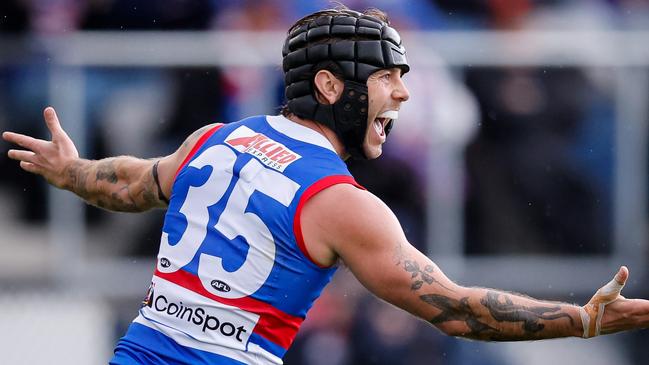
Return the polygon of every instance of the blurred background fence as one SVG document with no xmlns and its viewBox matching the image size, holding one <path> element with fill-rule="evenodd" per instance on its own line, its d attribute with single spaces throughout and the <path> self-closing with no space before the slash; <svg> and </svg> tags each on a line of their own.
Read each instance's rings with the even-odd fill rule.
<svg viewBox="0 0 649 365">
<path fill-rule="evenodd" d="M 439 1 L 405 1 L 406 14 L 388 0 L 369 4 L 391 11 L 403 36 L 412 70 L 404 79 L 411 93 L 380 160 L 363 163 L 350 162 L 350 168 L 359 181 L 389 204 L 398 216 L 410 241 L 430 256 L 453 279 L 465 284 L 502 288 L 551 299 L 583 303 L 623 263 L 632 269 L 625 295 L 647 297 L 647 248 L 649 145 L 649 6 L 646 2 L 514 1 L 471 1 L 461 6 Z M 55 105 L 63 124 L 84 157 L 95 158 L 125 154 L 148 158 L 171 153 L 189 133 L 208 122 L 230 122 L 252 114 L 275 114 L 282 103 L 281 44 L 290 21 L 322 4 L 297 5 L 268 1 L 252 2 L 168 1 L 166 11 L 140 1 L 111 1 L 113 18 L 97 10 L 98 2 L 56 1 L 8 2 L 0 10 L 0 128 L 47 137 L 41 115 L 44 105 Z M 0 141 L 0 303 L 1 344 L 11 363 L 100 363 L 109 357 L 111 346 L 135 315 L 152 273 L 164 211 L 136 215 L 109 213 L 85 205 L 72 194 L 47 187 L 42 181 L 20 170 L 4 153 L 10 146 Z M 643 333 L 618 335 L 587 342 L 575 340 L 525 344 L 483 344 L 445 338 L 427 326 L 372 298 L 342 269 L 311 313 L 286 364 L 380 364 L 423 363 L 512 364 L 554 361 L 558 363 L 634 363 L 645 354 Z M 24 25 L 11 22 L 24 14 Z M 18 4 L 31 4 L 23 14 Z M 174 23 L 174 14 L 188 23 Z"/>
</svg>

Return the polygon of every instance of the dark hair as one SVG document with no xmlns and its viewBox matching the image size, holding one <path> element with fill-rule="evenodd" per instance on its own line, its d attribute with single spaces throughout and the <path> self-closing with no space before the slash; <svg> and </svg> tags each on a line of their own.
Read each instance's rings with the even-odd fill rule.
<svg viewBox="0 0 649 365">
<path fill-rule="evenodd" d="M 334 16 L 344 16 L 349 15 L 349 8 L 342 4 L 338 4 L 335 8 L 322 10 L 305 16 L 294 23 L 287 31 L 287 36 L 292 32 L 302 26 L 310 23 L 321 17 Z M 310 75 L 306 75 L 313 81 L 313 76 L 321 70 L 329 70 L 336 78 L 343 80 L 343 74 L 338 64 L 332 60 L 327 60 L 317 64 L 309 71 Z M 376 8 L 367 8 L 362 14 L 374 17 L 389 25 L 389 20 L 386 13 Z M 344 39 L 342 38 L 332 37 L 305 44 L 304 48 L 317 44 L 332 44 Z M 287 118 L 292 112 L 286 103 L 281 108 L 281 114 Z M 356 36 L 352 38 L 343 38 L 346 40 L 364 40 L 364 37 Z"/>
<path fill-rule="evenodd" d="M 316 19 L 321 17 L 330 16 L 334 16 L 349 15 L 349 11 L 352 10 L 341 4 L 335 8 L 329 9 L 325 9 L 305 16 L 294 23 L 289 29 L 287 34 L 289 34 L 296 29 L 301 26 L 312 22 Z M 387 13 L 379 9 L 375 8 L 369 8 L 362 12 L 362 14 L 374 17 L 389 25 L 390 25 Z"/>
</svg>

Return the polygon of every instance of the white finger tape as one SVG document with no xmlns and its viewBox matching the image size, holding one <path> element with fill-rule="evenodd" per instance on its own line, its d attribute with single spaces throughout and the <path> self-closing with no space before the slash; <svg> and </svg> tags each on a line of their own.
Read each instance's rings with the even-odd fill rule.
<svg viewBox="0 0 649 365">
<path fill-rule="evenodd" d="M 614 279 L 613 279 L 604 286 L 600 288 L 599 293 L 606 296 L 614 294 L 619 294 L 624 286 L 624 284 L 620 284 Z M 613 300 L 616 299 L 615 297 Z"/>
</svg>

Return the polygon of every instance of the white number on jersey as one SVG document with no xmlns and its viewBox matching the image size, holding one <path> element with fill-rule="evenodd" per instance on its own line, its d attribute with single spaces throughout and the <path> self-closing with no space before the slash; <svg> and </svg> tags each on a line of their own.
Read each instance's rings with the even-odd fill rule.
<svg viewBox="0 0 649 365">
<path fill-rule="evenodd" d="M 247 296 L 258 290 L 269 276 L 274 264 L 276 247 L 271 232 L 261 219 L 254 213 L 245 211 L 252 194 L 257 191 L 273 199 L 286 206 L 290 204 L 300 186 L 283 174 L 265 167 L 256 159 L 252 158 L 241 169 L 238 179 L 214 228 L 231 240 L 241 235 L 250 245 L 245 261 L 236 271 L 230 272 L 223 267 L 222 258 L 202 253 L 199 260 L 198 275 L 206 290 L 221 297 L 234 299 Z M 190 262 L 207 236 L 209 217 L 208 207 L 217 203 L 224 195 L 234 176 L 233 171 L 237 156 L 230 148 L 223 145 L 216 145 L 207 149 L 188 165 L 199 169 L 210 164 L 213 169 L 206 183 L 198 187 L 190 186 L 187 196 L 180 209 L 180 213 L 189 218 L 188 225 L 177 244 L 169 245 L 168 234 L 163 231 L 159 257 L 168 259 L 167 265 L 161 265 L 162 259 L 158 263 L 158 271 L 166 273 L 175 272 Z"/>
</svg>

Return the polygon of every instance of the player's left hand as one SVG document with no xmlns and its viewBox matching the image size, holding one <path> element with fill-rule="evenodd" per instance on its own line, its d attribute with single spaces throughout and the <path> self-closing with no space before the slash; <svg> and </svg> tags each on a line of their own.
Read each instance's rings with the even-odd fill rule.
<svg viewBox="0 0 649 365">
<path fill-rule="evenodd" d="M 611 281 L 599 289 L 591 299 L 582 309 L 582 319 L 584 326 L 584 338 L 593 337 L 602 334 L 607 334 L 622 331 L 649 327 L 649 301 L 641 299 L 628 299 L 621 295 L 621 291 L 629 277 L 629 270 L 623 265 Z"/>
<path fill-rule="evenodd" d="M 8 151 L 8 157 L 12 159 L 20 161 L 20 167 L 29 172 L 41 175 L 51 184 L 59 188 L 65 188 L 68 180 L 65 171 L 70 164 L 79 158 L 78 152 L 74 144 L 67 134 L 62 128 L 55 111 L 53 107 L 47 107 L 44 111 L 44 119 L 52 137 L 51 141 L 37 139 L 26 135 L 10 132 L 3 132 L 2 137 L 7 141 L 16 144 L 26 149 L 23 150 L 12 149 Z"/>
</svg>

